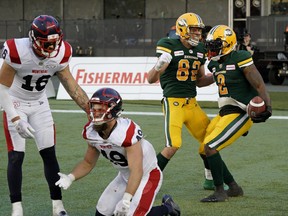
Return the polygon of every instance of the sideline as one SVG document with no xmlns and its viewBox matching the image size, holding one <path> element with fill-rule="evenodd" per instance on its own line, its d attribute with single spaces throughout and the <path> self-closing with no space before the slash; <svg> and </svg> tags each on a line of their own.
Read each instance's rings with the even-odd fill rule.
<svg viewBox="0 0 288 216">
<path fill-rule="evenodd" d="M 159 112 L 127 112 L 123 111 L 122 113 L 126 115 L 142 115 L 159 116 L 163 116 L 163 113 Z M 79 110 L 51 110 L 52 112 L 59 113 L 82 113 L 85 111 Z M 288 120 L 288 116 L 272 116 L 268 119 Z M 214 117 L 217 115 L 215 114 L 207 114 L 209 118 L 210 117 Z"/>
</svg>

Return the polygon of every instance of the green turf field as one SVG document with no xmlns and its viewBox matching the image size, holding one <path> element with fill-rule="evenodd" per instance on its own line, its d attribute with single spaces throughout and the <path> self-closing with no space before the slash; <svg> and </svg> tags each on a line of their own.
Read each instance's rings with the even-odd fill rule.
<svg viewBox="0 0 288 216">
<path fill-rule="evenodd" d="M 203 174 L 203 168 L 202 161 L 198 155 L 198 145 L 195 139 L 189 136 L 186 129 L 183 130 L 183 145 L 168 165 L 164 171 L 164 181 L 155 203 L 160 205 L 162 195 L 166 193 L 171 194 L 176 202 L 181 206 L 182 216 L 202 215 L 217 216 L 264 216 L 274 216 L 287 215 L 288 207 L 287 203 L 288 199 L 287 187 L 288 175 L 287 157 L 288 107 L 288 93 L 270 93 L 273 100 L 273 116 L 280 116 L 280 119 L 269 119 L 266 123 L 254 124 L 247 137 L 242 137 L 234 144 L 221 152 L 222 156 L 230 170 L 245 192 L 244 197 L 232 198 L 226 203 L 200 203 L 199 200 L 212 192 L 202 190 Z M 97 168 L 85 178 L 75 182 L 67 191 L 63 191 L 64 205 L 70 216 L 91 216 L 95 214 L 95 206 L 98 198 L 105 187 L 115 176 L 116 172 L 108 161 L 101 157 Z M 43 164 L 33 141 L 28 141 L 26 149 L 26 154 L 23 167 L 23 202 L 25 216 L 50 216 L 52 211 L 48 188 L 44 179 Z M 86 122 L 86 117 L 84 113 L 54 113 L 53 114 L 56 125 L 57 135 L 57 153 L 62 172 L 68 173 L 78 161 L 82 159 L 86 149 L 86 145 L 81 136 L 82 127 Z M 163 116 L 129 115 L 124 115 L 131 118 L 140 125 L 148 140 L 152 142 L 157 152 L 161 150 L 164 144 L 163 125 Z M 0 129 L 0 216 L 7 216 L 11 214 L 11 206 L 9 200 L 6 176 L 7 156 L 2 123 Z M 155 103 L 125 102 L 124 107 L 125 111 L 162 112 L 159 102 Z M 51 99 L 50 103 L 53 110 L 66 109 L 74 110 L 79 108 L 70 101 L 58 101 Z M 200 102 L 208 114 L 215 114 L 217 110 L 214 103 Z M 281 119 L 282 115 L 287 119 Z M 2 122 L 2 112 L 0 118 Z"/>
</svg>

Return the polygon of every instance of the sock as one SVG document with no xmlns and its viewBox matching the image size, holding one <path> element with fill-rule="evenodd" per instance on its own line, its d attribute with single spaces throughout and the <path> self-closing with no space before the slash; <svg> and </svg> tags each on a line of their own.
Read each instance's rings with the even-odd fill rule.
<svg viewBox="0 0 288 216">
<path fill-rule="evenodd" d="M 223 176 L 225 184 L 229 185 L 231 182 L 234 182 L 234 179 L 232 175 L 228 169 L 225 163 L 224 162 L 223 160 Z"/>
<path fill-rule="evenodd" d="M 56 156 L 55 151 L 55 147 L 53 146 L 54 147 L 47 148 L 40 151 L 40 154 L 42 158 L 44 165 L 44 169 L 45 177 L 48 183 L 50 192 L 50 196 L 52 200 L 60 200 L 62 199 L 62 195 L 60 187 L 56 186 L 55 187 L 55 182 L 59 180 L 58 172 L 60 171 L 59 165 Z"/>
<path fill-rule="evenodd" d="M 206 155 L 200 154 L 199 154 L 203 161 L 205 169 L 204 170 L 205 175 L 205 179 L 209 180 L 213 180 L 213 179 L 210 168 Z"/>
<path fill-rule="evenodd" d="M 10 194 L 10 199 L 11 203 L 19 202 L 22 201 L 21 186 L 22 188 L 22 166 L 24 158 L 25 153 L 23 152 L 11 151 L 9 152 L 8 153 L 8 163 L 7 176 Z"/>
<path fill-rule="evenodd" d="M 212 177 L 213 175 L 214 184 L 215 186 L 219 186 L 223 184 L 223 162 L 221 157 L 218 151 L 217 153 L 207 157 L 207 159 L 209 163 L 211 169 Z"/>
<path fill-rule="evenodd" d="M 158 165 L 161 170 L 162 172 L 168 163 L 169 161 L 169 159 L 165 158 L 161 153 L 158 153 L 157 157 L 158 163 Z"/>
</svg>

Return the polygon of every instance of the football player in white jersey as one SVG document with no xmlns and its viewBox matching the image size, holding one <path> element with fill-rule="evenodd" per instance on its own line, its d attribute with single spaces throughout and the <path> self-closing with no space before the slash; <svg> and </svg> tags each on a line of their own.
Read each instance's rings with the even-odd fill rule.
<svg viewBox="0 0 288 216">
<path fill-rule="evenodd" d="M 60 180 L 55 183 L 60 187 L 66 189 L 71 185 L 74 180 L 77 180 L 87 175 L 96 165 L 100 154 L 110 161 L 118 171 L 118 174 L 106 188 L 98 201 L 96 208 L 96 216 L 118 216 L 147 215 L 151 216 L 168 215 L 175 216 L 180 215 L 180 211 L 179 206 L 175 203 L 170 195 L 164 195 L 161 206 L 152 207 L 155 198 L 162 184 L 162 173 L 157 164 L 157 160 L 155 151 L 151 143 L 145 140 L 141 129 L 135 122 L 127 118 L 119 117 L 122 111 L 122 99 L 119 93 L 115 90 L 111 88 L 102 88 L 95 92 L 89 102 L 91 119 L 84 127 L 82 134 L 88 145 L 85 157 L 81 162 L 76 165 L 70 174 L 59 173 Z"/>
<path fill-rule="evenodd" d="M 12 205 L 12 216 L 23 216 L 21 187 L 22 179 L 22 165 L 25 153 L 25 149 L 26 139 L 31 138 L 35 139 L 36 144 L 44 164 L 44 171 L 46 179 L 48 183 L 53 207 L 53 215 L 67 215 L 62 202 L 62 196 L 60 188 L 55 186 L 55 182 L 59 179 L 58 173 L 59 167 L 55 153 L 55 129 L 47 97 L 45 93 L 45 88 L 48 81 L 53 75 L 57 75 L 59 79 L 73 100 L 85 111 L 89 113 L 88 98 L 86 94 L 77 83 L 70 72 L 69 68 L 69 64 L 72 54 L 72 49 L 69 43 L 62 40 L 63 34 L 58 22 L 54 17 L 46 15 L 40 15 L 33 20 L 29 34 L 29 38 L 10 39 L 5 42 L 2 52 L 3 63 L 0 72 L 0 92 L 1 104 L 4 110 L 4 128 L 8 152 L 8 168 L 7 175 L 10 194 L 10 198 Z"/>
</svg>

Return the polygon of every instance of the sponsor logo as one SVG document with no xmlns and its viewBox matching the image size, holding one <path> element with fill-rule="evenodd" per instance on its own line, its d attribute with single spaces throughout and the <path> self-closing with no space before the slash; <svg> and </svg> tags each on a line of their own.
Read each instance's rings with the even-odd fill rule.
<svg viewBox="0 0 288 216">
<path fill-rule="evenodd" d="M 226 70 L 235 70 L 236 69 L 235 65 L 226 65 Z"/>
<path fill-rule="evenodd" d="M 56 65 L 45 65 L 45 68 L 50 69 L 54 69 L 58 66 Z"/>
<path fill-rule="evenodd" d="M 184 55 L 184 51 L 182 50 L 178 51 L 174 51 L 174 56 L 183 56 Z"/>
<path fill-rule="evenodd" d="M 197 52 L 197 57 L 199 58 L 203 58 L 204 57 L 203 53 L 201 53 Z"/>
<path fill-rule="evenodd" d="M 91 72 L 87 71 L 84 69 L 77 69 L 76 76 L 75 78 L 77 83 L 81 85 L 93 85 L 97 84 L 104 85 L 110 84 L 117 85 L 125 85 L 129 84 L 133 85 L 137 85 L 137 84 L 141 85 L 145 84 L 149 85 L 147 80 L 148 74 L 148 72 L 143 73 L 143 72 L 120 72 Z"/>
</svg>

